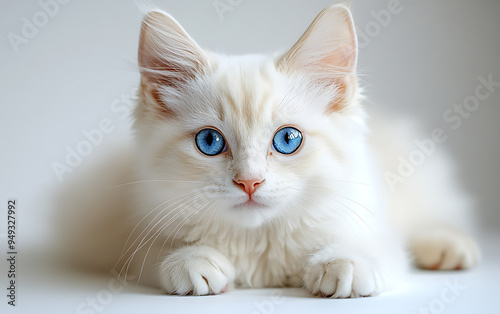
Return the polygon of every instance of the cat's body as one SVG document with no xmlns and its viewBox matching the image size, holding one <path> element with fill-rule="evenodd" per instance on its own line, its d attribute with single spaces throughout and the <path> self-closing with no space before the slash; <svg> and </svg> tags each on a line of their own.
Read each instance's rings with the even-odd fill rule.
<svg viewBox="0 0 500 314">
<path fill-rule="evenodd" d="M 99 178 L 100 185 L 95 185 L 95 175 L 89 175 L 86 186 L 78 182 L 80 197 L 68 192 L 66 199 L 71 203 L 81 203 L 81 231 L 90 235 L 69 241 L 72 253 L 89 257 L 77 257 L 107 267 L 112 260 L 121 275 L 157 285 L 169 293 L 202 295 L 222 292 L 233 284 L 244 287 L 304 286 L 313 294 L 337 297 L 355 297 L 373 295 L 382 291 L 406 265 L 401 234 L 405 234 L 420 267 L 449 269 L 473 266 L 479 256 L 475 243 L 460 232 L 441 228 L 450 217 L 447 210 L 456 210 L 465 202 L 458 202 L 435 214 L 436 207 L 422 200 L 422 190 L 413 183 L 426 175 L 425 169 L 401 185 L 401 194 L 387 193 L 382 173 L 398 161 L 397 151 L 384 148 L 390 132 L 368 127 L 356 76 L 356 40 L 349 11 L 344 5 L 333 5 L 323 11 L 293 48 L 283 55 L 275 57 L 254 56 L 228 57 L 202 51 L 171 17 L 160 11 L 148 13 L 143 24 L 139 53 L 142 78 L 135 118 L 136 143 L 105 161 L 106 176 Z M 393 233 L 386 216 L 391 205 L 398 224 L 404 232 Z M 96 212 L 101 213 L 101 228 L 89 228 Z M 459 194 L 451 188 L 446 198 L 460 199 Z M 418 234 L 422 225 L 435 228 L 428 233 Z M 416 194 L 415 200 L 403 205 L 400 198 L 409 199 Z M 219 150 L 212 154 L 217 141 L 222 142 Z M 427 201 L 438 197 L 424 193 Z M 87 200 L 83 203 L 74 201 L 79 197 Z M 92 198 L 97 200 L 95 206 L 89 205 Z M 288 146 L 298 143 L 294 151 Z M 286 139 L 279 137 L 283 129 Z M 82 189 L 90 194 L 81 196 Z M 369 144 L 378 144 L 375 150 Z M 447 202 L 438 202 L 438 208 Z M 424 217 L 416 223 L 415 217 Z M 420 211 L 426 215 L 414 215 Z"/>
</svg>

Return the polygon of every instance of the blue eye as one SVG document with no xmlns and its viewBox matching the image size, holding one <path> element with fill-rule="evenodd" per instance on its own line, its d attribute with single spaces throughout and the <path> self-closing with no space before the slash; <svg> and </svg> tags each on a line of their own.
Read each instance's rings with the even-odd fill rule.
<svg viewBox="0 0 500 314">
<path fill-rule="evenodd" d="M 221 133 L 216 130 L 207 128 L 202 130 L 197 133 L 195 138 L 195 142 L 199 150 L 204 154 L 210 156 L 214 156 L 219 154 L 224 151 L 225 147 L 225 142 L 224 138 Z"/>
<path fill-rule="evenodd" d="M 290 154 L 296 151 L 300 146 L 302 142 L 302 133 L 298 129 L 291 127 L 285 127 L 277 131 L 273 139 L 273 145 L 276 150 L 277 151 L 283 154 Z"/>
</svg>

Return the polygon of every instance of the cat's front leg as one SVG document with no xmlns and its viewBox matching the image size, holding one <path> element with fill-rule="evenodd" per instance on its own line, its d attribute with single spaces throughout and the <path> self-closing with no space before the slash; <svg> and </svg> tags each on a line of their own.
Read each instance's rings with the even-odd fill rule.
<svg viewBox="0 0 500 314">
<path fill-rule="evenodd" d="M 335 245 L 326 247 L 311 255 L 307 263 L 304 275 L 304 285 L 309 292 L 315 295 L 323 297 L 340 298 L 347 298 L 373 296 L 379 294 L 384 287 L 384 280 L 381 269 L 375 259 L 369 256 L 357 248 L 346 245 Z"/>
<path fill-rule="evenodd" d="M 232 282 L 235 276 L 235 270 L 233 266 L 226 257 L 216 250 L 208 246 L 188 246 L 174 251 L 169 254 L 160 265 L 160 278 L 162 287 L 167 293 L 171 294 L 186 295 L 190 294 L 195 295 L 206 295 L 223 293 Z"/>
</svg>

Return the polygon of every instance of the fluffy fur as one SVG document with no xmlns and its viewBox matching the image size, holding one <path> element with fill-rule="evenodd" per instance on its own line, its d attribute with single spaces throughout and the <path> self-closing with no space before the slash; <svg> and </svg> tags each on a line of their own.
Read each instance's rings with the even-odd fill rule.
<svg viewBox="0 0 500 314">
<path fill-rule="evenodd" d="M 65 250 L 79 262 L 101 268 L 114 267 L 122 276 L 159 286 L 169 294 L 218 294 L 233 286 L 252 287 L 303 286 L 313 294 L 337 298 L 371 296 L 387 289 L 408 263 L 403 250 L 405 244 L 409 245 L 419 267 L 446 269 L 470 267 L 478 261 L 479 253 L 474 242 L 462 232 L 443 225 L 467 202 L 447 202 L 460 196 L 444 173 L 440 177 L 449 191 L 446 196 L 434 197 L 435 191 L 422 189 L 420 184 L 443 169 L 418 171 L 414 178 L 397 193 L 386 193 L 381 173 L 394 167 L 400 148 L 387 148 L 393 134 L 384 122 L 369 129 L 356 74 L 357 43 L 351 15 L 347 6 L 335 4 L 322 11 L 295 45 L 285 54 L 273 56 L 225 56 L 203 51 L 171 16 L 161 11 L 151 11 L 144 18 L 139 48 L 139 61 L 142 77 L 135 117 L 135 142 L 104 160 L 98 176 L 90 173 L 75 182 L 78 192 L 65 192 L 66 204 L 81 204 L 75 213 L 62 205 L 72 218 L 78 217 L 80 229 L 65 230 L 70 244 Z M 228 146 L 227 152 L 209 158 L 199 152 L 194 142 L 195 133 L 207 126 L 222 132 Z M 297 153 L 283 156 L 272 148 L 273 134 L 283 126 L 294 126 L 303 132 L 304 142 Z M 252 196 L 253 203 L 245 203 L 250 197 L 233 182 L 240 179 L 265 179 Z M 95 227 L 96 216 L 100 218 L 100 227 Z M 395 221 L 397 233 L 388 224 Z"/>
</svg>

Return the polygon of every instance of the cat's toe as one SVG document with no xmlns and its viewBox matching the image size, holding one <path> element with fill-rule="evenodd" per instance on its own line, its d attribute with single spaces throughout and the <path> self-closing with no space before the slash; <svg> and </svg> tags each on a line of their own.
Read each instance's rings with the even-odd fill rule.
<svg viewBox="0 0 500 314">
<path fill-rule="evenodd" d="M 370 263 L 359 258 L 353 259 L 347 258 L 324 260 L 318 259 L 313 257 L 309 262 L 304 277 L 304 284 L 307 290 L 313 294 L 321 297 L 342 298 L 363 297 L 377 295 L 381 290 L 381 282 L 374 267 Z"/>
<path fill-rule="evenodd" d="M 477 264 L 480 259 L 480 251 L 476 243 L 472 238 L 465 234 L 454 230 L 444 229 L 439 229 L 420 233 L 414 237 L 410 244 L 412 252 L 414 256 L 416 265 L 421 268 L 435 270 L 456 270 L 469 268 Z"/>
<path fill-rule="evenodd" d="M 228 286 L 234 278 L 235 272 L 233 267 L 224 255 L 209 247 L 187 247 L 171 253 L 160 265 L 163 289 L 169 294 L 188 295 L 202 295 L 219 294 L 225 292 Z"/>
</svg>

